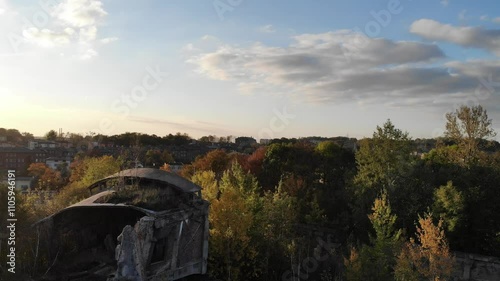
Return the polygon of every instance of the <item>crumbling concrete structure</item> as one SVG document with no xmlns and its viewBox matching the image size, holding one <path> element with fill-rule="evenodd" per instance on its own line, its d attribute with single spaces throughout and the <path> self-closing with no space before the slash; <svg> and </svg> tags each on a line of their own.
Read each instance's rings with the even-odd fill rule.
<svg viewBox="0 0 500 281">
<path fill-rule="evenodd" d="M 89 188 L 94 195 L 51 216 L 37 223 L 36 228 L 42 235 L 43 249 L 47 250 L 47 259 L 51 267 L 42 280 L 177 280 L 190 275 L 206 273 L 208 252 L 208 202 L 202 199 L 200 187 L 187 180 L 172 173 L 160 170 L 147 168 L 136 168 L 122 171 L 92 184 Z"/>
</svg>

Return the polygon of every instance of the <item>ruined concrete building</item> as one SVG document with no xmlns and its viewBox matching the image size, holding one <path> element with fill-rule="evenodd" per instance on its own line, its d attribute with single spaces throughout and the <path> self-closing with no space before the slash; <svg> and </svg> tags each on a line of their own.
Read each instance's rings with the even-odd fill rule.
<svg viewBox="0 0 500 281">
<path fill-rule="evenodd" d="M 208 202 L 202 199 L 200 187 L 187 180 L 172 173 L 156 169 L 144 168 L 136 168 L 122 171 L 98 181 L 89 187 L 92 196 L 36 223 L 36 228 L 42 236 L 40 249 L 46 251 L 46 260 L 49 270 L 41 280 L 177 280 L 187 276 L 206 273 L 208 250 Z"/>
</svg>

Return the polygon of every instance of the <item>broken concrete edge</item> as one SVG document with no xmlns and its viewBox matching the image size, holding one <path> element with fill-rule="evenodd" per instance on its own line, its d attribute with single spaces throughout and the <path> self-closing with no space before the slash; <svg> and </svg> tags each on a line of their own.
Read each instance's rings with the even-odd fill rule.
<svg viewBox="0 0 500 281">
<path fill-rule="evenodd" d="M 67 207 L 57 212 L 34 223 L 32 227 L 42 224 L 46 221 L 51 219 L 65 212 L 70 209 L 83 208 L 98 207 L 121 208 L 130 208 L 141 212 L 148 216 L 157 217 L 162 217 L 172 213 L 181 212 L 186 212 L 185 209 L 187 208 L 177 208 L 168 210 L 160 211 L 155 211 L 143 208 L 133 205 L 126 204 L 120 203 L 115 204 L 111 203 L 93 203 L 98 199 L 114 193 L 117 191 L 111 190 L 106 190 L 81 201 L 77 203 Z"/>
<path fill-rule="evenodd" d="M 158 169 L 150 168 L 134 168 L 121 171 L 109 176 L 99 180 L 95 182 L 88 187 L 90 191 L 91 190 L 108 181 L 108 180 L 119 179 L 123 180 L 126 179 L 146 179 L 160 182 L 168 184 L 180 191 L 186 193 L 196 193 L 201 191 L 201 187 L 186 179 L 174 173 Z"/>
<path fill-rule="evenodd" d="M 115 191 L 111 190 L 107 190 L 92 196 L 84 200 L 63 209 L 34 223 L 33 222 L 32 227 L 36 227 L 40 225 L 49 220 L 51 220 L 55 217 L 60 215 L 65 212 L 71 209 L 85 208 L 98 207 L 121 208 L 129 208 L 134 209 L 143 213 L 146 215 L 155 216 L 159 215 L 157 212 L 139 207 L 133 205 L 129 205 L 120 203 L 116 204 L 108 203 L 93 203 L 98 199 L 102 197 L 106 196 L 115 192 Z"/>
</svg>

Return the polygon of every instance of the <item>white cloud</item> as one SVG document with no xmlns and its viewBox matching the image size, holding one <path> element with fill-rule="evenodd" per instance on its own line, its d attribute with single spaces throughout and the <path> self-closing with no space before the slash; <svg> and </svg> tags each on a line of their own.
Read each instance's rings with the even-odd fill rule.
<svg viewBox="0 0 500 281">
<path fill-rule="evenodd" d="M 82 28 L 79 31 L 79 41 L 84 43 L 89 42 L 91 42 L 95 40 L 97 35 L 97 27 L 95 26 L 88 26 L 90 27 Z"/>
<path fill-rule="evenodd" d="M 215 51 L 210 51 L 191 57 L 188 62 L 196 65 L 198 72 L 212 79 L 233 81 L 237 82 L 238 88 L 242 94 L 264 93 L 286 94 L 314 102 L 334 102 L 350 100 L 374 98 L 380 99 L 407 98 L 413 95 L 419 97 L 446 94 L 467 88 L 459 86 L 465 83 L 474 84 L 468 80 L 455 79 L 445 68 L 428 68 L 421 65 L 444 57 L 442 51 L 435 45 L 404 41 L 394 41 L 378 38 L 370 38 L 352 31 L 342 30 L 340 31 L 317 34 L 303 34 L 293 37 L 293 43 L 286 47 L 266 46 L 260 43 L 244 48 L 227 45 L 223 45 Z"/>
<path fill-rule="evenodd" d="M 27 29 L 23 31 L 23 35 L 25 39 L 29 42 L 37 45 L 43 47 L 52 47 L 66 45 L 70 43 L 70 36 L 72 35 L 65 32 L 58 33 L 47 29 L 38 30 L 40 29 L 33 27 Z"/>
<path fill-rule="evenodd" d="M 101 1 L 93 0 L 67 0 L 57 6 L 53 12 L 53 16 L 70 25 L 76 27 L 80 27 L 95 26 L 98 22 L 98 21 L 108 14 L 103 8 L 103 5 Z"/>
<path fill-rule="evenodd" d="M 88 59 L 97 56 L 98 53 L 96 49 L 98 45 L 106 44 L 117 40 L 119 38 L 111 37 L 100 39 L 98 37 L 98 27 L 107 13 L 104 9 L 101 1 L 93 0 L 64 0 L 51 8 L 50 15 L 57 20 L 52 22 L 45 28 L 41 30 L 33 27 L 24 29 L 22 33 L 25 41 L 44 48 L 52 48 L 69 45 L 78 53 L 69 56 L 71 57 L 75 56 L 84 59 Z"/>
<path fill-rule="evenodd" d="M 441 0 L 440 2 L 444 7 L 445 5 L 445 7 L 449 5 L 449 0 Z"/>
<path fill-rule="evenodd" d="M 480 15 L 480 20 L 483 21 L 489 21 L 489 16 L 487 15 L 482 15 L 481 17 Z"/>
<path fill-rule="evenodd" d="M 272 33 L 276 32 L 276 29 L 271 25 L 266 25 L 259 28 L 260 33 L 261 32 L 266 33 Z"/>
<path fill-rule="evenodd" d="M 80 58 L 83 60 L 87 60 L 92 58 L 98 55 L 98 53 L 93 49 L 87 49 L 81 56 Z"/>
<path fill-rule="evenodd" d="M 482 27 L 469 27 L 471 26 L 461 27 L 454 26 L 447 24 L 443 24 L 434 20 L 428 19 L 421 19 L 416 21 L 411 25 L 410 30 L 413 33 L 421 36 L 426 39 L 440 41 L 446 41 L 466 47 L 471 47 L 484 49 L 488 50 L 497 55 L 500 55 L 500 29 L 487 30 Z"/>
<path fill-rule="evenodd" d="M 4 14 L 5 13 L 5 9 L 1 8 L 0 9 L 0 15 Z"/>
<path fill-rule="evenodd" d="M 212 35 L 208 35 L 208 34 L 203 36 L 202 35 L 201 40 L 206 41 L 213 41 L 218 42 L 219 40 L 218 38 Z"/>
<path fill-rule="evenodd" d="M 101 43 L 106 44 L 108 44 L 116 41 L 119 39 L 116 37 L 107 37 L 109 38 L 104 38 L 100 40 Z"/>
<path fill-rule="evenodd" d="M 497 17 L 492 20 L 492 21 L 496 23 L 500 23 L 500 17 Z"/>
</svg>

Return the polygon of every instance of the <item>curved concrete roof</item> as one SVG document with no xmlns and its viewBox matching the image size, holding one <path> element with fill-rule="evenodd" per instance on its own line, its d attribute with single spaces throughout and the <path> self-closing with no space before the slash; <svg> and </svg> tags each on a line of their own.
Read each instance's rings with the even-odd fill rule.
<svg viewBox="0 0 500 281">
<path fill-rule="evenodd" d="M 140 178 L 158 181 L 166 183 L 174 186 L 183 192 L 190 193 L 196 192 L 201 190 L 201 187 L 184 178 L 173 173 L 158 169 L 148 168 L 134 168 L 121 171 L 100 180 L 92 184 L 89 188 L 91 189 L 104 182 L 111 179 L 130 178 Z"/>
</svg>

